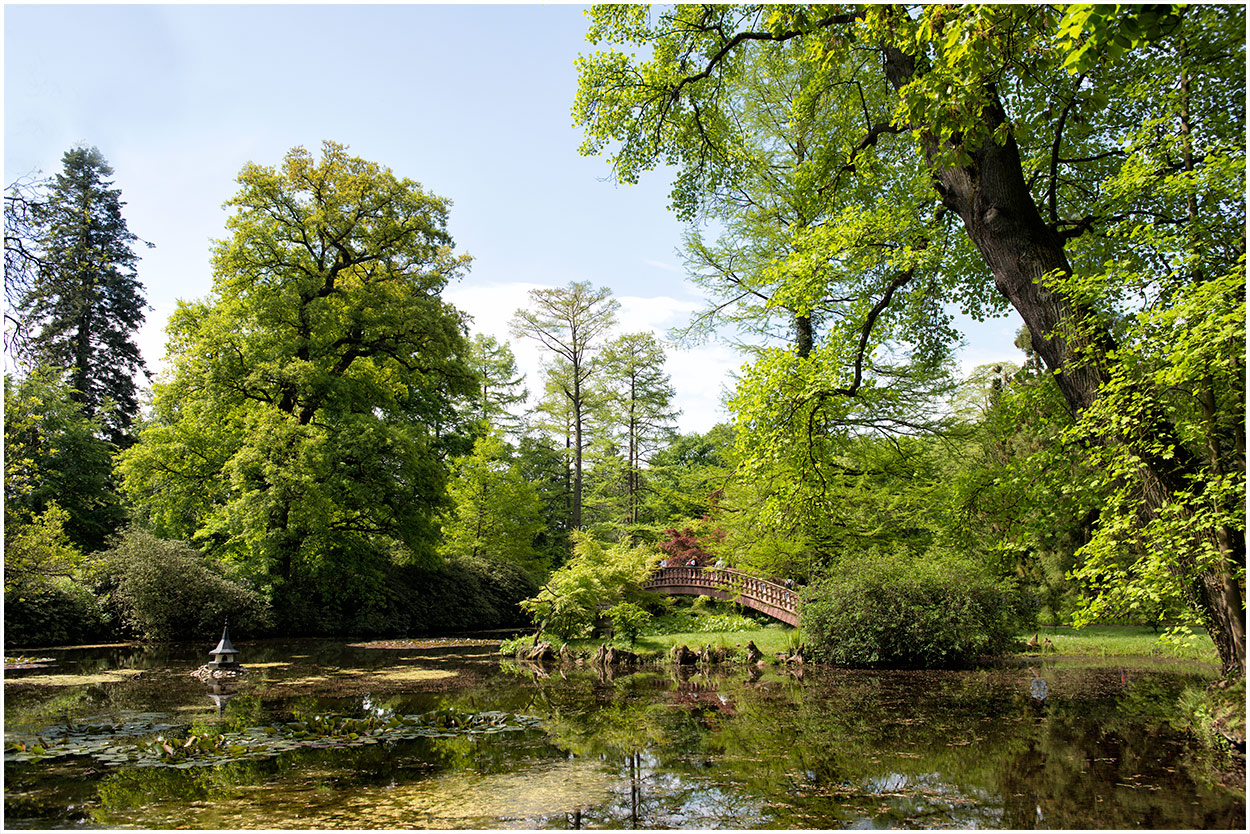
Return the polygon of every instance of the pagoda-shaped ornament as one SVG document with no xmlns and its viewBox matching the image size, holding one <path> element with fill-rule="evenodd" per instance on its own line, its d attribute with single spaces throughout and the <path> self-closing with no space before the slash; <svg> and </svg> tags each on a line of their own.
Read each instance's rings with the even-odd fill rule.
<svg viewBox="0 0 1250 834">
<path fill-rule="evenodd" d="M 208 665 L 210 669 L 238 670 L 242 668 L 237 661 L 238 652 L 231 643 L 228 636 L 228 626 L 224 626 L 222 637 L 218 644 L 209 654 L 215 658 Z"/>
</svg>

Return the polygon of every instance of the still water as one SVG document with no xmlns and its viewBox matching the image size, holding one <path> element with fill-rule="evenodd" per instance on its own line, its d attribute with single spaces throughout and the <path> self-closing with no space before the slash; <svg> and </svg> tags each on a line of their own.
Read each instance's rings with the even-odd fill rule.
<svg viewBox="0 0 1250 834">
<path fill-rule="evenodd" d="M 214 693 L 188 673 L 206 660 L 206 647 L 106 647 L 39 652 L 47 667 L 5 673 L 5 828 L 91 827 L 190 828 L 871 828 L 875 827 L 1245 829 L 1244 784 L 1220 785 L 1221 766 L 1168 723 L 1182 687 L 1211 678 L 1212 668 L 1194 664 L 1131 667 L 1063 659 L 960 672 L 909 672 L 727 667 L 703 671 L 654 666 L 613 673 L 589 667 L 532 667 L 499 660 L 489 645 L 418 644 L 368 648 L 315 641 L 236 643 L 249 675 L 232 691 Z"/>
</svg>

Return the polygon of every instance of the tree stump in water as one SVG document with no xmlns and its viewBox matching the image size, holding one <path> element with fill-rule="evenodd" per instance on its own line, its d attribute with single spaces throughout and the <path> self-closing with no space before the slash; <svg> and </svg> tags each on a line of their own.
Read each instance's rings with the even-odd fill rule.
<svg viewBox="0 0 1250 834">
<path fill-rule="evenodd" d="M 709 644 L 705 644 L 700 653 L 700 658 L 703 663 L 708 665 L 724 663 L 728 656 L 728 651 L 724 648 L 714 648 Z"/>
<path fill-rule="evenodd" d="M 623 664 L 634 664 L 640 661 L 640 656 L 634 652 L 610 646 L 606 644 L 601 644 L 594 658 L 594 664 L 601 666 L 613 666 Z"/>
<path fill-rule="evenodd" d="M 543 641 L 532 647 L 521 651 L 521 659 L 532 661 L 542 661 L 553 660 L 555 657 L 555 652 L 551 644 L 547 641 Z"/>
<path fill-rule="evenodd" d="M 672 662 L 678 665 L 693 665 L 697 663 L 699 659 L 699 655 L 692 650 L 687 645 L 683 645 L 674 646 L 670 654 L 670 658 Z"/>
</svg>

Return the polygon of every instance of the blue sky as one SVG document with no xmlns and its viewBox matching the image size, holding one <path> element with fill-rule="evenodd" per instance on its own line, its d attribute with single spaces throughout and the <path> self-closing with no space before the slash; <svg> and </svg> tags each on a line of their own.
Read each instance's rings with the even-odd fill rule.
<svg viewBox="0 0 1250 834">
<path fill-rule="evenodd" d="M 622 303 L 621 330 L 667 332 L 701 306 L 696 289 L 684 280 L 678 255 L 682 227 L 666 209 L 668 179 L 658 171 L 636 186 L 615 185 L 605 160 L 578 156 L 579 133 L 570 114 L 576 86 L 575 57 L 588 51 L 582 6 L 554 5 L 4 6 L 5 184 L 33 171 L 57 172 L 62 154 L 75 144 L 97 145 L 113 167 L 130 230 L 156 246 L 141 251 L 140 274 L 153 308 L 139 342 L 150 367 L 160 367 L 164 322 L 177 300 L 202 297 L 210 291 L 209 241 L 224 235 L 224 202 L 235 193 L 237 172 L 247 161 L 276 166 L 287 150 L 300 144 L 315 152 L 326 139 L 350 145 L 352 153 L 385 165 L 454 202 L 450 225 L 459 250 L 474 256 L 473 272 L 445 295 L 475 318 L 475 329 L 507 339 L 507 321 L 531 288 L 585 281 L 610 288 Z M 704 431 L 725 417 L 720 398 L 741 358 L 719 343 L 671 352 L 667 367 L 678 394 L 682 430 Z M 980 327 L 964 355 L 964 365 L 1020 357 L 1011 345 L 1015 316 Z M 532 390 L 540 388 L 535 347 L 513 343 Z"/>
</svg>

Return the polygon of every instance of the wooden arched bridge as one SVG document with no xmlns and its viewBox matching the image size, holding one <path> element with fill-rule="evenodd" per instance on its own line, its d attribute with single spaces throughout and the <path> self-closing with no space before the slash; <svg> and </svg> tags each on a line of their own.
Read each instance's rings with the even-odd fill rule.
<svg viewBox="0 0 1250 834">
<path fill-rule="evenodd" d="M 646 589 L 671 595 L 703 595 L 733 601 L 793 626 L 798 626 L 798 594 L 780 584 L 758 578 L 734 569 L 696 566 L 658 567 L 643 585 Z"/>
</svg>

